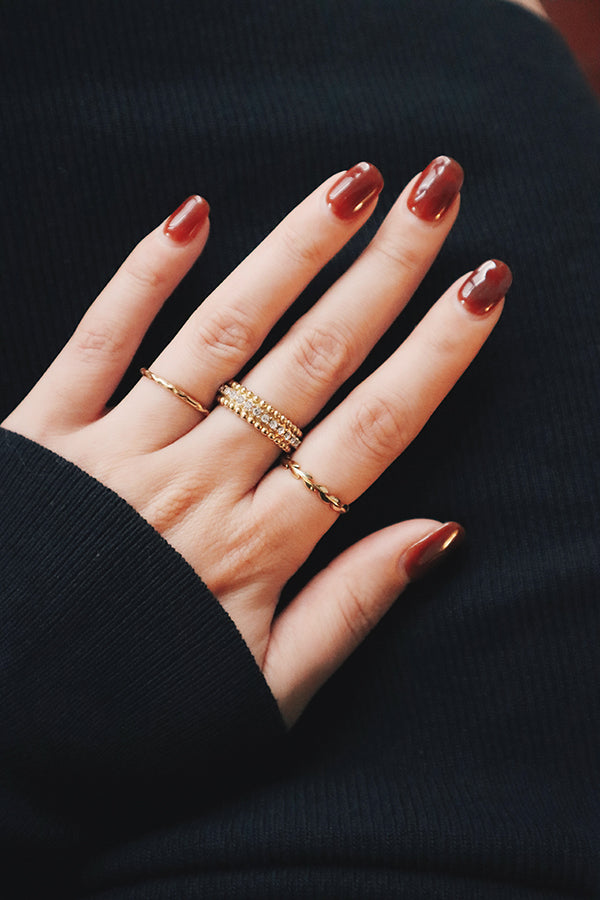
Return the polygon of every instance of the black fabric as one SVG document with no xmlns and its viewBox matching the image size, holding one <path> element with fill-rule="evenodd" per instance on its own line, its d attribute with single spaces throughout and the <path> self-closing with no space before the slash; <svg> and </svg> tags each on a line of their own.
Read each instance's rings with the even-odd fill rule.
<svg viewBox="0 0 600 900">
<path fill-rule="evenodd" d="M 0 642 L 2 717 L 0 756 L 2 760 L 0 832 L 4 846 L 21 865 L 36 860 L 35 877 L 40 877 L 38 856 L 70 881 L 74 854 L 94 845 L 182 814 L 183 809 L 210 806 L 235 780 L 230 771 L 246 772 L 266 744 L 270 749 L 285 733 L 277 707 L 254 660 L 230 619 L 186 562 L 122 499 L 68 462 L 24 438 L 4 430 L 0 431 L 3 513 L 0 526 L 2 605 L 0 611 Z"/>
<path fill-rule="evenodd" d="M 119 900 L 207 897 L 482 898 L 595 897 L 600 896 L 600 559 L 598 531 L 600 276 L 596 263 L 600 218 L 600 111 L 560 39 L 547 24 L 503 0 L 220 2 L 12 2 L 2 4 L 3 165 L 1 411 L 8 412 L 39 377 L 130 247 L 192 191 L 211 201 L 212 235 L 202 259 L 159 316 L 120 391 L 124 391 L 201 300 L 289 209 L 326 176 L 365 157 L 383 170 L 387 185 L 373 220 L 299 299 L 293 315 L 308 307 L 363 246 L 405 182 L 439 152 L 454 155 L 467 171 L 460 218 L 429 277 L 357 378 L 393 349 L 449 282 L 490 256 L 506 259 L 516 276 L 501 323 L 475 363 L 414 444 L 334 529 L 296 580 L 300 582 L 338 550 L 375 527 L 417 514 L 461 521 L 469 534 L 467 549 L 438 575 L 411 587 L 364 645 L 321 692 L 284 743 L 273 702 L 241 639 L 193 572 L 128 506 L 82 473 L 24 440 L 3 438 L 2 605 L 2 762 L 5 896 L 75 896 Z"/>
</svg>

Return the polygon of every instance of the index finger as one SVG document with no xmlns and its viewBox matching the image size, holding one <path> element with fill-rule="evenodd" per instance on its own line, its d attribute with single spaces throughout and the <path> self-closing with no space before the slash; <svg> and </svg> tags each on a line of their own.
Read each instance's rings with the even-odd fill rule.
<svg viewBox="0 0 600 900">
<path fill-rule="evenodd" d="M 197 399 L 205 406 L 210 406 L 218 387 L 236 375 L 258 349 L 275 323 L 320 270 L 362 226 L 375 208 L 376 200 L 383 186 L 383 178 L 375 166 L 363 162 L 344 173 L 332 176 L 297 206 L 200 306 L 150 368 Z M 143 378 L 123 402 L 120 411 L 129 429 L 146 435 L 153 444 L 146 449 L 168 445 L 194 426 L 198 420 L 184 404 L 175 404 Z M 158 413 L 161 424 L 160 433 L 147 434 L 147 430 L 135 426 Z"/>
</svg>

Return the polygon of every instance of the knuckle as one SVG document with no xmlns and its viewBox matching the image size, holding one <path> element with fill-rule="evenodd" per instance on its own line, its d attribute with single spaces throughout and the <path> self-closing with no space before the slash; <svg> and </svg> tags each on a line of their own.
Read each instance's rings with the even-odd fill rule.
<svg viewBox="0 0 600 900">
<path fill-rule="evenodd" d="M 143 293 L 153 292 L 161 288 L 167 280 L 165 272 L 155 263 L 150 262 L 148 254 L 134 251 L 124 262 L 121 270 L 129 282 L 129 287 L 138 292 Z"/>
<path fill-rule="evenodd" d="M 362 403 L 351 421 L 351 445 L 355 447 L 361 458 L 372 459 L 376 464 L 386 467 L 395 459 L 410 442 L 411 438 L 410 424 L 412 417 L 410 406 L 404 397 L 395 396 L 389 401 L 379 398 L 373 398 Z"/>
<path fill-rule="evenodd" d="M 189 340 L 192 350 L 200 359 L 204 359 L 208 353 L 230 360 L 246 359 L 249 351 L 252 352 L 260 342 L 256 326 L 251 320 L 248 315 L 239 308 L 227 307 L 222 307 L 211 312 L 210 316 L 200 314 L 196 321 L 192 320 Z"/>
<path fill-rule="evenodd" d="M 340 325 L 336 324 L 331 328 L 323 327 L 299 328 L 293 358 L 308 377 L 308 390 L 313 390 L 319 393 L 325 388 L 343 382 L 352 369 L 352 342 L 349 334 Z"/>
<path fill-rule="evenodd" d="M 111 320 L 96 320 L 91 318 L 87 320 L 85 318 L 75 332 L 71 341 L 71 347 L 82 361 L 95 361 L 101 358 L 112 359 L 120 356 L 126 347 L 127 337 L 121 325 Z"/>
<path fill-rule="evenodd" d="M 426 354 L 432 360 L 432 364 L 438 364 L 446 360 L 455 358 L 460 352 L 464 345 L 464 336 L 456 331 L 449 329 L 437 329 L 428 335 Z"/>
<path fill-rule="evenodd" d="M 297 268 L 313 270 L 321 267 L 323 263 L 323 249 L 318 243 L 306 234 L 302 234 L 294 227 L 287 223 L 279 235 L 287 261 Z"/>
<path fill-rule="evenodd" d="M 384 260 L 387 265 L 391 264 L 395 270 L 400 269 L 410 274 L 421 274 L 429 264 L 430 260 L 426 259 L 423 250 L 410 241 L 406 236 L 396 235 L 392 236 L 380 236 L 374 240 L 371 246 L 374 253 Z"/>
</svg>

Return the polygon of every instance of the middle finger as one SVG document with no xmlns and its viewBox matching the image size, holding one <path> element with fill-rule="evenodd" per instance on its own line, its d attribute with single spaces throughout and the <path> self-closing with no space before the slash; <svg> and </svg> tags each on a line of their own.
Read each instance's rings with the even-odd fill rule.
<svg viewBox="0 0 600 900">
<path fill-rule="evenodd" d="M 370 244 L 351 267 L 254 368 L 243 381 L 245 386 L 302 427 L 312 420 L 327 401 L 360 364 L 410 299 L 438 253 L 457 216 L 463 173 L 459 164 L 447 157 L 439 157 L 407 185 Z M 213 440 L 220 444 L 215 455 L 244 453 L 243 489 L 255 484 L 280 451 L 275 444 L 226 410 L 215 410 L 201 431 L 188 435 L 186 442 Z"/>
<path fill-rule="evenodd" d="M 361 163 L 344 173 L 332 177 L 299 204 L 198 308 L 149 369 L 207 407 L 211 405 L 218 386 L 233 377 L 255 353 L 275 323 L 317 273 L 366 221 L 374 208 L 384 181 L 377 169 L 368 163 Z M 198 423 L 198 416 L 188 405 L 174 402 L 166 391 L 160 391 L 143 377 L 114 412 L 120 418 L 126 433 L 136 435 L 136 447 L 142 440 L 147 451 L 170 445 Z M 151 430 L 144 426 L 149 421 L 153 423 Z"/>
</svg>

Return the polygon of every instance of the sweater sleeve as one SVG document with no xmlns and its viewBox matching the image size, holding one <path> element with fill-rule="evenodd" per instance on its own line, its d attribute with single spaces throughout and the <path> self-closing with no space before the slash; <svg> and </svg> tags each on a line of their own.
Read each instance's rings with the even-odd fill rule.
<svg viewBox="0 0 600 900">
<path fill-rule="evenodd" d="M 1 777 L 0 839 L 16 852 L 70 855 L 105 830 L 113 839 L 119 828 L 131 829 L 191 807 L 195 810 L 229 788 L 241 771 L 262 759 L 285 733 L 277 706 L 256 663 L 230 618 L 184 559 L 120 497 L 69 462 L 19 435 L 0 429 L 0 476 L 2 487 L 2 515 L 0 519 L 0 767 Z"/>
</svg>

